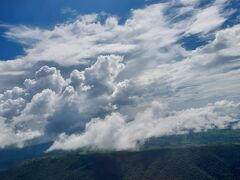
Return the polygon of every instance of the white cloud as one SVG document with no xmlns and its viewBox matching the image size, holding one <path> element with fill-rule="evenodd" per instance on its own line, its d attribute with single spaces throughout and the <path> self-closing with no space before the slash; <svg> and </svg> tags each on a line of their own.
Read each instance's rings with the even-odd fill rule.
<svg viewBox="0 0 240 180">
<path fill-rule="evenodd" d="M 219 31 L 216 34 L 216 38 L 207 45 L 199 48 L 191 52 L 189 56 L 181 61 L 169 64 L 161 64 L 156 67 L 143 71 L 141 75 L 136 77 L 137 84 L 142 84 L 142 86 L 152 86 L 159 91 L 167 89 L 167 92 L 173 93 L 174 97 L 168 96 L 163 100 L 170 101 L 180 101 L 183 105 L 186 100 L 194 101 L 194 99 L 200 101 L 205 99 L 218 98 L 227 98 L 233 96 L 239 96 L 238 89 L 240 88 L 239 83 L 239 68 L 240 64 L 239 59 L 239 44 L 240 40 L 239 35 L 240 26 L 236 24 L 236 26 Z"/>
<path fill-rule="evenodd" d="M 226 19 L 227 18 L 222 17 L 222 15 L 220 13 L 220 8 L 217 6 L 211 6 L 209 7 L 208 7 L 199 11 L 196 16 L 194 21 L 192 25 L 191 23 L 189 30 L 186 32 L 191 33 L 202 33 L 200 32 L 206 33 L 220 26 Z"/>
<path fill-rule="evenodd" d="M 139 112 L 132 121 L 128 121 L 126 117 L 118 113 L 114 113 L 103 119 L 98 118 L 90 121 L 86 126 L 85 132 L 81 134 L 73 134 L 69 136 L 65 134 L 61 134 L 48 151 L 57 150 L 74 150 L 79 148 L 102 149 L 121 150 L 130 149 L 134 149 L 136 148 L 147 139 L 154 137 L 159 137 L 169 135 L 183 134 L 189 132 L 190 129 L 195 132 L 199 132 L 217 128 L 221 129 L 226 128 L 239 121 L 240 113 L 239 115 L 240 104 L 225 101 L 221 101 L 214 104 L 210 104 L 205 107 L 185 110 L 174 112 L 167 110 L 166 105 L 158 102 L 153 102 L 151 107 L 146 109 L 142 112 Z"/>
<path fill-rule="evenodd" d="M 15 125 L 15 126 L 19 126 L 22 131 L 27 130 L 25 129 L 37 130 L 43 132 L 45 127 L 48 124 L 47 119 L 54 113 L 58 106 L 59 99 L 57 95 L 53 91 L 49 89 L 46 89 L 41 92 L 34 95 L 29 103 L 27 103 L 25 108 L 22 110 L 20 115 L 13 118 L 13 122 L 11 123 Z"/>
<path fill-rule="evenodd" d="M 114 54 L 127 56 L 124 61 L 129 62 L 128 67 L 131 74 L 135 76 L 142 72 L 146 68 L 156 67 L 160 63 L 167 63 L 181 60 L 189 54 L 178 45 L 174 44 L 185 32 L 193 33 L 189 28 L 201 33 L 205 33 L 220 25 L 226 17 L 223 17 L 220 10 L 223 3 L 219 1 L 204 9 L 192 6 L 188 7 L 184 6 L 176 9 L 177 14 L 173 16 L 165 12 L 172 8 L 173 2 L 150 5 L 143 9 L 133 10 L 131 14 L 124 24 L 119 24 L 117 17 L 108 17 L 104 23 L 99 23 L 100 15 L 94 14 L 80 16 L 74 21 L 57 25 L 51 29 L 45 29 L 22 26 L 9 26 L 9 31 L 5 34 L 9 38 L 25 45 L 25 54 L 14 61 L 0 62 L 0 73 L 1 79 L 13 84 L 17 81 L 18 85 L 22 81 L 24 76 L 28 76 L 31 71 L 32 67 L 39 68 L 45 64 L 53 65 L 51 63 L 59 65 L 64 71 L 67 66 L 90 66 L 99 55 Z M 205 26 L 209 23 L 209 18 L 200 18 L 204 11 L 213 12 L 214 21 L 210 25 Z M 185 16 L 186 12 L 191 12 L 187 17 L 174 22 L 175 17 Z M 196 26 L 202 26 L 199 30 Z M 217 22 L 214 27 L 211 25 Z M 222 21 L 215 20 L 220 18 Z M 5 89 L 11 85 L 2 88 Z"/>
<path fill-rule="evenodd" d="M 13 89 L 5 91 L 3 94 L 0 94 L 0 100 L 15 99 L 20 98 L 18 97 L 23 97 L 27 96 L 26 90 L 18 87 L 13 87 Z"/>
<path fill-rule="evenodd" d="M 94 64 L 82 71 L 74 70 L 70 74 L 70 78 L 66 80 L 61 76 L 60 71 L 54 67 L 44 66 L 35 72 L 35 79 L 26 79 L 24 82 L 26 89 L 15 87 L 11 90 L 9 90 L 0 95 L 0 117 L 7 117 L 7 125 L 11 127 L 10 131 L 15 133 L 18 132 L 19 136 L 25 132 L 39 132 L 43 137 L 50 138 L 45 136 L 56 136 L 56 133 L 72 131 L 73 129 L 84 127 L 86 122 L 87 122 L 93 117 L 106 113 L 112 109 L 111 100 L 112 95 L 119 83 L 116 79 L 120 72 L 124 69 L 125 65 L 122 63 L 123 59 L 121 56 L 110 55 L 106 56 L 99 56 Z M 30 136 L 26 141 L 36 138 L 35 136 Z M 14 142 L 9 141 L 8 145 L 17 144 Z M 11 130 L 15 128 L 17 132 Z M 24 135 L 32 135 L 28 133 Z M 23 143 L 26 140 L 22 140 Z"/>
<path fill-rule="evenodd" d="M 84 88 L 89 87 L 90 90 L 92 88 L 98 90 L 109 91 L 111 92 L 113 88 L 115 79 L 118 75 L 124 68 L 126 66 L 122 63 L 123 59 L 123 58 L 119 56 L 109 55 L 111 56 L 99 56 L 95 64 L 94 64 L 90 67 L 85 69 L 84 72 L 80 72 L 78 73 L 79 77 L 76 79 L 82 79 L 82 82 L 81 87 Z M 74 82 L 74 74 L 76 77 L 76 71 L 73 71 L 75 72 L 71 75 L 72 79 L 73 84 Z"/>
<path fill-rule="evenodd" d="M 24 145 L 27 141 L 38 137 L 41 136 L 41 133 L 37 131 L 32 131 L 29 129 L 25 131 L 20 131 L 13 129 L 15 128 L 8 124 L 7 124 L 5 119 L 1 118 L 0 119 L 0 149 L 3 148 L 13 145 L 15 145 L 19 147 L 23 147 Z"/>
<path fill-rule="evenodd" d="M 45 127 L 47 123 L 47 118 L 52 115 L 57 107 L 57 102 L 58 98 L 54 92 L 49 89 L 45 89 L 40 93 L 35 94 L 32 98 L 30 102 L 28 102 L 28 99 L 24 99 L 20 97 L 13 99 L 9 98 L 0 104 L 0 149 L 8 146 L 15 145 L 21 148 L 26 142 L 44 135 Z"/>
<path fill-rule="evenodd" d="M 64 8 L 62 9 L 61 10 L 61 14 L 66 15 L 68 15 L 73 16 L 73 17 L 78 15 L 78 11 L 74 9 L 70 8 Z"/>
<path fill-rule="evenodd" d="M 56 92 L 61 92 L 66 83 L 62 76 L 61 75 L 59 70 L 55 70 L 57 69 L 54 67 L 42 66 L 35 74 L 35 79 L 26 79 L 24 82 L 24 84 L 27 90 L 34 94 L 37 92 L 40 92 L 45 89 L 50 89 Z"/>
<path fill-rule="evenodd" d="M 199 3 L 199 0 L 181 0 L 180 2 L 185 5 L 197 5 L 195 4 Z"/>
<path fill-rule="evenodd" d="M 26 101 L 22 98 L 19 98 L 15 99 L 9 99 L 3 102 L 1 102 L 0 107 L 0 115 L 4 117 L 8 117 L 8 118 L 16 115 L 20 115 L 19 114 L 25 106 L 26 105 Z"/>
<path fill-rule="evenodd" d="M 218 30 L 228 17 L 227 13 L 222 12 L 224 5 L 224 0 L 210 3 L 203 8 L 198 6 L 198 1 L 187 1 L 182 0 L 150 5 L 142 9 L 133 10 L 125 22 L 120 24 L 117 17 L 111 16 L 104 18 L 97 14 L 79 16 L 76 20 L 57 25 L 51 29 L 46 29 L 21 26 L 10 26 L 6 36 L 15 41 L 22 43 L 25 47 L 25 54 L 14 60 L 0 62 L 0 92 L 0 114 L 2 133 L 2 139 L 0 139 L 0 147 L 5 147 L 11 145 L 24 145 L 25 142 L 40 136 L 47 139 L 55 140 L 58 135 L 63 133 L 59 141 L 56 141 L 53 147 L 58 149 L 61 144 L 63 149 L 74 149 L 80 147 L 124 149 L 135 148 L 138 143 L 146 138 L 171 134 L 184 133 L 190 130 L 200 131 L 215 128 L 224 128 L 228 124 L 237 119 L 237 115 L 232 112 L 238 108 L 240 83 L 239 71 L 240 26 L 236 25 L 222 30 Z M 194 50 L 187 50 L 178 43 L 179 39 L 199 33 L 201 38 L 215 35 L 215 39 L 207 44 Z M 215 102 L 223 99 L 236 101 L 231 103 L 227 101 L 205 106 L 210 102 Z M 215 110 L 219 105 L 223 115 Z M 233 127 L 238 127 L 236 122 Z M 99 138 L 94 137 L 99 133 Z M 6 91 L 2 89 L 11 89 Z M 169 104 L 168 108 L 165 104 Z"/>
</svg>

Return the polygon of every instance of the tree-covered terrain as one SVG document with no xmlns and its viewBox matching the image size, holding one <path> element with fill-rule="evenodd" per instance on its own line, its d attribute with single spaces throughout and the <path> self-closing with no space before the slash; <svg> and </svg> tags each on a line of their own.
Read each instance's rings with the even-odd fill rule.
<svg viewBox="0 0 240 180">
<path fill-rule="evenodd" d="M 238 179 L 240 174 L 240 145 L 235 145 L 219 145 L 209 146 L 211 145 L 180 148 L 170 148 L 155 150 L 150 150 L 135 152 L 88 153 L 87 155 L 79 152 L 63 153 L 49 157 L 44 157 L 27 161 L 15 167 L 0 173 L 0 177 L 4 180 L 31 179 L 37 180 L 76 179 L 90 180 L 98 179 L 107 180 L 130 179 L 134 180 L 157 179 L 221 179 Z"/>
</svg>

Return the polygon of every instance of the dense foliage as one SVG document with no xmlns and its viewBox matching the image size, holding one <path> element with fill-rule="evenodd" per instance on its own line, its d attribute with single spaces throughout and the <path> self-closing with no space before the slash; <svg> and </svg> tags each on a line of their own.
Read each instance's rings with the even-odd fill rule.
<svg viewBox="0 0 240 180">
<path fill-rule="evenodd" d="M 240 145 L 219 145 L 211 146 L 199 146 L 193 147 L 164 149 L 135 152 L 125 152 L 99 153 L 85 154 L 77 152 L 59 154 L 54 156 L 41 158 L 25 162 L 21 165 L 1 173 L 0 175 L 2 180 L 21 179 L 32 179 L 36 180 L 59 179 L 82 179 L 86 180 L 101 179 L 105 180 L 109 179 L 113 180 L 124 179 L 134 179 L 138 180 L 143 179 L 206 179 L 237 179 L 240 174 Z"/>
</svg>

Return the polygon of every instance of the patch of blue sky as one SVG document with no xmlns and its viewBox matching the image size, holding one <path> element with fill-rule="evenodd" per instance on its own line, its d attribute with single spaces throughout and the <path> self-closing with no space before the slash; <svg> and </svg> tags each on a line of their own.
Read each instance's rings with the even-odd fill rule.
<svg viewBox="0 0 240 180">
<path fill-rule="evenodd" d="M 209 40 L 211 40 L 211 38 L 205 39 L 207 38 L 203 37 L 199 34 L 194 34 L 186 36 L 185 36 L 179 39 L 177 43 L 181 44 L 181 46 L 185 48 L 187 50 L 193 50 L 201 46 L 208 44 Z"/>
<path fill-rule="evenodd" d="M 162 2 L 170 2 L 166 0 L 122 0 L 100 0 L 80 0 L 82 1 L 70 0 L 67 1 L 63 0 L 24 0 L 20 1 L 8 0 L 1 0 L 0 5 L 0 24 L 6 24 L 17 25 L 22 24 L 28 26 L 33 26 L 45 28 L 50 28 L 59 23 L 65 22 L 77 15 L 82 14 L 99 13 L 106 12 L 104 13 L 115 15 L 119 17 L 119 22 L 123 24 L 129 15 L 132 9 L 142 8 L 147 5 Z M 0 60 L 5 60 L 14 59 L 16 56 L 25 54 L 24 53 L 23 47 L 15 42 L 7 40 L 4 36 L 5 29 L 0 27 Z M 226 5 L 224 12 L 232 12 L 230 16 L 220 28 L 224 28 L 232 26 L 240 22 L 240 5 L 239 0 L 230 0 Z M 211 37 L 206 38 L 198 34 L 194 34 L 182 38 L 178 41 L 182 46 L 189 50 L 195 49 L 200 46 L 207 44 Z M 172 23 L 182 20 L 190 16 L 191 11 L 176 17 L 176 9 L 181 6 L 181 4 L 177 4 L 166 11 L 166 16 L 168 16 Z M 202 0 L 195 6 L 198 8 L 205 8 L 214 2 L 214 0 Z"/>
<path fill-rule="evenodd" d="M 193 34 L 185 36 L 179 39 L 177 43 L 181 44 L 186 50 L 193 50 L 201 46 L 203 46 L 209 43 L 214 38 L 213 34 L 210 34 L 213 32 L 208 32 L 210 33 L 204 36 L 200 34 Z M 231 0 L 226 3 L 225 7 L 222 11 L 223 14 L 228 13 L 228 17 L 224 23 L 219 27 L 219 29 L 223 29 L 226 28 L 231 27 L 239 23 L 240 23 L 240 5 L 239 0 Z M 203 8 L 208 6 L 214 1 L 210 0 L 204 0 L 199 2 L 202 2 L 198 4 L 198 8 Z M 183 17 L 179 16 L 176 20 L 178 20 L 182 18 L 186 18 L 187 17 L 187 13 L 186 15 L 183 15 Z"/>
<path fill-rule="evenodd" d="M 209 6 L 211 4 L 215 2 L 215 0 L 200 0 L 199 3 L 196 4 L 196 7 L 199 8 L 205 8 Z"/>
<path fill-rule="evenodd" d="M 64 22 L 70 19 L 74 15 L 70 11 L 80 14 L 100 13 L 104 12 L 115 15 L 120 17 L 120 22 L 124 22 L 125 19 L 129 16 L 131 9 L 142 8 L 146 5 L 145 0 L 120 0 L 101 0 L 101 2 L 98 0 L 83 0 L 79 1 L 73 0 L 33 0 L 23 0 L 19 1 L 11 0 L 1 0 L 0 5 L 0 24 L 20 25 L 33 26 L 45 28 L 50 28 L 56 25 L 56 24 Z M 4 36 L 5 29 L 0 27 L 0 60 L 6 60 L 16 58 L 14 57 L 24 54 L 23 47 L 15 42 L 7 40 Z M 64 13 L 64 9 L 68 9 L 69 11 Z"/>
<path fill-rule="evenodd" d="M 0 40 L 0 60 L 9 60 L 18 56 L 22 54 L 24 54 L 23 46 L 22 45 L 12 41 L 8 39 L 3 36 L 5 32 L 5 30 L 0 28 L 0 35 L 1 33 Z"/>
<path fill-rule="evenodd" d="M 230 13 L 229 17 L 228 18 L 221 27 L 222 28 L 232 27 L 233 25 L 238 24 L 240 23 L 240 1 L 238 0 L 232 0 L 228 2 L 223 10 L 224 12 L 229 13 Z"/>
</svg>

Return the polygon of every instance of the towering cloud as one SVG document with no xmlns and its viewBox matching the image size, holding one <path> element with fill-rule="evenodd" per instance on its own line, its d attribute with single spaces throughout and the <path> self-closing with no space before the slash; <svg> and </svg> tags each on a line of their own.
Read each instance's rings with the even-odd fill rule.
<svg viewBox="0 0 240 180">
<path fill-rule="evenodd" d="M 43 90 L 48 88 L 56 92 L 61 92 L 64 86 L 65 86 L 65 82 L 61 75 L 59 71 L 57 71 L 55 67 L 49 68 L 51 67 L 46 66 L 42 66 L 35 74 L 35 80 L 27 79 L 24 81 L 24 84 L 27 90 L 34 94 L 37 92 L 41 92 Z"/>
</svg>

